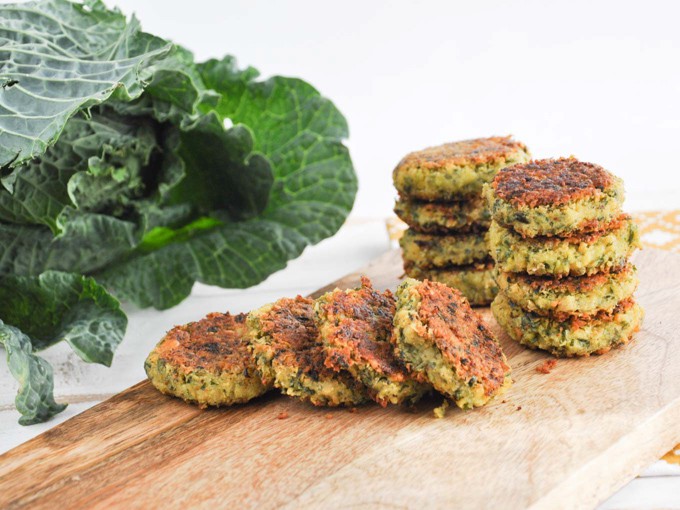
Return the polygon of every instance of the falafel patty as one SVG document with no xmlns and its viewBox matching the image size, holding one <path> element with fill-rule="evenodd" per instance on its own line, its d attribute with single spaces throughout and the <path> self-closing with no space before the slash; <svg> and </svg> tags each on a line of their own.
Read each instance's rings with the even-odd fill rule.
<svg viewBox="0 0 680 510">
<path fill-rule="evenodd" d="M 485 306 L 492 302 L 498 290 L 494 277 L 493 261 L 486 261 L 464 266 L 451 266 L 443 268 L 435 268 L 425 269 L 412 265 L 405 265 L 404 269 L 407 276 L 421 280 L 426 279 L 441 283 L 458 290 L 466 297 L 472 306 Z"/>
<path fill-rule="evenodd" d="M 428 202 L 405 199 L 396 200 L 394 210 L 395 214 L 411 228 L 416 231 L 427 233 L 447 233 L 451 231 L 462 232 L 481 231 L 488 230 L 491 216 L 486 200 L 479 196 L 467 200 L 455 202 Z"/>
<path fill-rule="evenodd" d="M 429 385 L 418 382 L 410 375 L 403 362 L 395 355 L 393 345 L 389 342 L 392 332 L 395 307 L 394 297 L 389 290 L 383 293 L 374 290 L 369 279 L 362 276 L 360 288 L 347 290 L 336 289 L 318 298 L 314 303 L 315 319 L 327 352 L 326 365 L 336 371 L 347 370 L 358 380 L 368 388 L 369 395 L 380 405 L 408 403 L 413 405 L 430 389 Z"/>
<path fill-rule="evenodd" d="M 484 405 L 494 396 L 505 390 L 511 383 L 509 365 L 493 333 L 478 314 L 471 309 L 467 301 L 460 292 L 445 285 L 427 280 L 422 282 L 407 278 L 396 290 L 397 301 L 392 340 L 395 344 L 397 353 L 413 373 L 422 380 L 429 381 L 438 391 L 451 398 L 460 408 L 467 409 Z"/>
<path fill-rule="evenodd" d="M 295 299 L 283 298 L 249 313 L 247 321 L 250 331 L 255 359 L 263 381 L 271 382 L 285 394 L 309 401 L 315 406 L 327 406 L 356 405 L 367 401 L 366 388 L 345 371 L 336 372 L 325 365 L 326 353 L 314 321 L 313 301 L 298 295 Z"/>
<path fill-rule="evenodd" d="M 489 232 L 490 252 L 500 270 L 506 272 L 525 272 L 531 275 L 576 276 L 591 275 L 597 272 L 606 272 L 623 267 L 634 250 L 640 247 L 639 233 L 636 225 L 628 215 L 621 215 L 611 223 L 599 225 L 599 230 L 589 233 L 577 234 L 567 237 L 545 237 L 525 238 L 510 229 L 503 227 L 493 220 Z"/>
<path fill-rule="evenodd" d="M 530 156 L 525 145 L 508 137 L 491 137 L 453 142 L 411 153 L 404 157 L 393 171 L 394 186 L 402 197 L 428 201 L 449 201 L 472 196 L 479 196 L 483 185 L 491 181 L 499 170 L 505 166 L 528 161 Z"/>
<path fill-rule="evenodd" d="M 572 233 L 596 230 L 600 224 L 610 222 L 620 215 L 624 196 L 623 181 L 600 166 L 573 158 L 535 160 L 505 168 L 497 174 L 490 185 L 485 186 L 484 193 L 489 205 L 493 219 L 502 225 L 511 227 L 525 237 L 548 236 L 564 236 Z"/>
<path fill-rule="evenodd" d="M 407 228 L 399 242 L 402 249 L 402 256 L 405 265 L 413 265 L 423 268 L 439 268 L 454 265 L 466 265 L 485 260 L 489 257 L 488 232 L 474 233 L 462 233 L 442 235 L 422 233 Z"/>
<path fill-rule="evenodd" d="M 528 311 L 541 315 L 556 313 L 576 315 L 591 315 L 601 311 L 611 312 L 619 302 L 632 296 L 638 284 L 635 267 L 629 263 L 620 269 L 604 273 L 599 273 L 589 276 L 573 276 L 556 279 L 548 276 L 532 276 L 521 273 L 506 273 L 498 270 L 495 276 L 500 290 L 512 301 Z"/>
<path fill-rule="evenodd" d="M 228 313 L 211 313 L 201 320 L 175 327 L 168 332 L 147 357 L 144 368 L 152 384 L 162 393 L 175 396 L 202 407 L 229 405 L 246 402 L 265 393 L 271 386 L 263 382 L 258 373 L 255 361 L 250 354 L 245 314 L 232 315 Z"/>
<path fill-rule="evenodd" d="M 543 316 L 523 310 L 520 306 L 512 302 L 501 291 L 490 307 L 499 324 L 513 339 L 530 348 L 546 350 L 559 357 L 586 356 L 592 354 L 602 354 L 619 345 L 628 343 L 633 335 L 639 328 L 644 316 L 642 308 L 631 298 L 623 300 L 610 312 L 600 312 L 586 320 L 581 317 L 557 316 Z"/>
</svg>

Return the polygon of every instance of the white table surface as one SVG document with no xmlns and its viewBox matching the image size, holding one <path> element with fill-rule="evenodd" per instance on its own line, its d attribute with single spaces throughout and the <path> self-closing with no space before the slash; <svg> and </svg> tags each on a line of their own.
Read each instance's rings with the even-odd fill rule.
<svg viewBox="0 0 680 510">
<path fill-rule="evenodd" d="M 69 407 L 47 423 L 24 427 L 17 424 L 18 415 L 13 406 L 17 385 L 8 372 L 4 358 L 0 362 L 0 452 L 7 451 L 145 378 L 142 364 L 146 356 L 163 333 L 174 325 L 198 319 L 210 311 L 244 312 L 285 295 L 307 294 L 348 273 L 361 267 L 390 248 L 383 219 L 351 219 L 335 237 L 307 250 L 301 257 L 260 285 L 246 290 L 226 290 L 197 284 L 191 296 L 177 307 L 163 312 L 126 308 L 129 318 L 127 335 L 118 350 L 111 368 L 83 363 L 65 344 L 59 344 L 41 353 L 54 367 L 56 400 L 69 402 Z M 667 508 L 680 509 L 680 468 L 658 461 L 601 505 L 600 509 L 650 509 Z M 680 442 L 680 424 L 677 437 Z"/>
</svg>

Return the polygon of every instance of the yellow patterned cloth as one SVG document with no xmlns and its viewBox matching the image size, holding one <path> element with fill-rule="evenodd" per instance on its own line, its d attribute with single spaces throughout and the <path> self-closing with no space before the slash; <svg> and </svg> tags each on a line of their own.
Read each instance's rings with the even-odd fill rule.
<svg viewBox="0 0 680 510">
<path fill-rule="evenodd" d="M 680 253 L 680 210 L 674 210 L 672 211 L 659 211 L 634 213 L 633 216 L 640 229 L 641 237 L 644 246 L 653 248 L 669 250 Z"/>
<path fill-rule="evenodd" d="M 669 250 L 680 253 L 680 209 L 670 211 L 654 211 L 633 213 L 632 215 L 639 227 L 642 242 L 644 247 Z M 396 241 L 400 238 L 407 227 L 402 221 L 395 217 L 391 217 L 386 222 L 388 234 L 391 240 Z M 680 465 L 680 443 L 675 448 L 661 458 L 668 463 Z"/>
<path fill-rule="evenodd" d="M 661 211 L 643 212 L 632 214 L 639 227 L 643 246 L 668 250 L 680 253 L 680 210 L 675 210 L 671 211 Z M 663 460 L 671 464 L 680 465 L 680 443 L 675 448 L 662 457 Z"/>
</svg>

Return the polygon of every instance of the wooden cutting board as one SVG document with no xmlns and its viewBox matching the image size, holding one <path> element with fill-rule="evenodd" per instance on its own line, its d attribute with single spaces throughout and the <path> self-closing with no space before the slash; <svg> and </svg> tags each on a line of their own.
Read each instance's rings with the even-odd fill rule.
<svg viewBox="0 0 680 510">
<path fill-rule="evenodd" d="M 632 344 L 605 355 L 575 360 L 560 360 L 549 375 L 535 370 L 548 356 L 523 349 L 502 334 L 503 345 L 513 368 L 515 384 L 505 396 L 486 407 L 468 412 L 451 409 L 444 419 L 435 419 L 431 409 L 441 401 L 433 398 L 413 410 L 361 406 L 355 412 L 315 408 L 272 393 L 250 404 L 229 409 L 203 411 L 158 393 L 144 381 L 5 454 L 0 457 L 0 506 L 4 508 L 69 508 L 73 507 L 120 508 L 193 508 L 197 507 L 320 508 L 348 507 L 549 508 L 593 507 L 672 447 L 680 436 L 680 255 L 647 249 L 636 258 L 641 281 L 637 296 L 647 312 L 644 327 Z M 401 272 L 399 253 L 390 252 L 362 270 L 328 286 L 356 286 L 360 273 L 368 274 L 378 287 L 395 288 Z M 481 312 L 497 328 L 487 308 Z"/>
</svg>

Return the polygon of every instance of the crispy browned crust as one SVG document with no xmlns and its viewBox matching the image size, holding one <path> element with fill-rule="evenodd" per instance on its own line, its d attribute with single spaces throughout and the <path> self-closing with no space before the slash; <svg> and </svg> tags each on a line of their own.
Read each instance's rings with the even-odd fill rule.
<svg viewBox="0 0 680 510">
<path fill-rule="evenodd" d="M 493 188 L 497 197 L 518 206 L 523 205 L 534 207 L 542 205 L 556 205 L 565 204 L 576 200 L 598 195 L 613 185 L 614 179 L 612 175 L 599 165 L 580 161 L 575 158 L 550 159 L 537 160 L 510 166 L 503 169 L 497 174 L 492 183 Z"/>
<path fill-rule="evenodd" d="M 417 286 L 421 300 L 418 312 L 419 318 L 445 359 L 452 364 L 457 375 L 464 380 L 475 380 L 481 383 L 485 390 L 486 395 L 491 395 L 502 386 L 510 369 L 506 362 L 500 346 L 495 336 L 478 313 L 472 310 L 468 302 L 460 292 L 442 284 L 426 280 Z"/>
<path fill-rule="evenodd" d="M 430 202 L 410 199 L 406 197 L 400 196 L 400 200 L 396 201 L 393 212 L 414 231 L 436 234 L 446 234 L 454 232 L 462 233 L 473 232 L 487 232 L 490 222 L 490 212 L 486 207 L 486 202 L 481 196 L 472 198 L 466 201 L 457 203 L 447 202 Z M 413 207 L 419 207 L 438 220 L 429 220 L 427 225 L 423 224 L 413 212 Z M 455 208 L 454 214 L 451 214 L 452 207 Z M 465 208 L 459 206 L 465 203 Z"/>
<path fill-rule="evenodd" d="M 467 265 L 455 265 L 433 268 L 421 268 L 409 261 L 404 261 L 403 263 L 404 273 L 416 279 L 420 279 L 428 273 L 436 273 L 437 271 L 441 271 L 449 269 L 453 269 L 463 271 L 485 271 L 493 269 L 496 263 L 490 258 L 485 259 L 487 260 L 480 261 Z M 413 273 L 418 276 L 414 276 L 410 273 Z"/>
<path fill-rule="evenodd" d="M 527 147 L 521 142 L 513 140 L 511 136 L 503 137 L 480 138 L 454 142 L 428 148 L 410 153 L 402 159 L 395 170 L 395 172 L 402 168 L 409 167 L 436 169 L 444 166 L 490 164 L 505 160 L 508 156 L 517 152 L 527 152 Z"/>
<path fill-rule="evenodd" d="M 216 374 L 224 372 L 239 373 L 255 371 L 256 367 L 255 362 L 249 351 L 249 345 L 245 314 L 232 315 L 228 313 L 211 313 L 201 320 L 176 327 L 169 331 L 156 347 L 155 350 L 159 358 L 177 368 L 189 371 L 200 369 Z"/>
<path fill-rule="evenodd" d="M 604 284 L 613 278 L 622 279 L 626 277 L 633 271 L 633 265 L 629 263 L 620 268 L 613 268 L 612 270 L 596 273 L 592 275 L 574 276 L 567 276 L 560 278 L 556 278 L 553 276 L 538 276 L 519 273 L 512 274 L 512 278 L 524 280 L 522 281 L 536 292 L 541 292 L 556 289 L 571 293 L 587 293 Z"/>
<path fill-rule="evenodd" d="M 335 370 L 346 369 L 353 365 L 369 365 L 373 370 L 395 382 L 402 382 L 409 377 L 406 367 L 395 355 L 390 339 L 392 333 L 395 302 L 393 295 L 389 290 L 383 293 L 376 291 L 367 277 L 363 276 L 361 280 L 361 287 L 351 292 L 346 292 L 338 289 L 324 296 L 321 304 L 326 320 L 329 325 L 325 337 L 328 343 L 326 365 Z"/>
<path fill-rule="evenodd" d="M 576 330 L 591 321 L 597 321 L 608 322 L 612 320 L 615 315 L 622 313 L 634 306 L 636 302 L 632 296 L 619 302 L 613 310 L 609 311 L 602 310 L 593 315 L 573 315 L 557 312 L 549 315 L 559 322 L 568 322 L 571 330 Z"/>
<path fill-rule="evenodd" d="M 556 244 L 565 241 L 571 244 L 591 244 L 595 242 L 601 237 L 607 235 L 613 231 L 621 229 L 625 227 L 632 221 L 632 217 L 627 214 L 621 214 L 609 222 L 593 222 L 589 224 L 589 228 L 584 231 L 580 230 L 564 236 L 539 236 L 532 238 L 524 238 L 531 240 L 536 240 L 536 242 L 552 243 Z"/>
<path fill-rule="evenodd" d="M 294 298 L 283 298 L 276 301 L 268 312 L 262 314 L 258 317 L 262 333 L 271 338 L 271 344 L 268 348 L 273 352 L 273 361 L 282 366 L 294 367 L 299 371 L 299 375 L 305 375 L 314 380 L 337 377 L 332 370 L 325 365 L 326 354 L 323 346 L 319 338 L 319 332 L 314 321 L 313 300 L 298 296 Z"/>
</svg>

